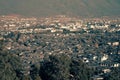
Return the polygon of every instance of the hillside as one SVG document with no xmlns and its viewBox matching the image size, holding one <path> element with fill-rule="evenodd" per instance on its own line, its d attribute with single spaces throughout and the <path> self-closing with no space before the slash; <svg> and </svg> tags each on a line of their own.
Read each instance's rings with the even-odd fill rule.
<svg viewBox="0 0 120 80">
<path fill-rule="evenodd" d="M 6 14 L 18 14 L 28 16 L 46 16 L 62 14 L 70 15 L 81 16 L 102 16 L 119 15 L 120 13 L 120 0 L 0 0 L 0 13 L 1 15 Z"/>
</svg>

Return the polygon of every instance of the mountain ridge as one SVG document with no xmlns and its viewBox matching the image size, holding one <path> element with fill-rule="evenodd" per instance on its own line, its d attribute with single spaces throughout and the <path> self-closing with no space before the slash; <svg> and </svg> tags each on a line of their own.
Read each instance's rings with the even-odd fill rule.
<svg viewBox="0 0 120 80">
<path fill-rule="evenodd" d="M 110 16 L 119 15 L 120 13 L 120 0 L 28 0 L 30 1 L 26 0 L 0 0 L 0 15 L 9 14 L 18 14 L 26 16 L 45 16 L 58 15 L 63 14 L 61 15 L 66 15 L 83 16 Z"/>
</svg>

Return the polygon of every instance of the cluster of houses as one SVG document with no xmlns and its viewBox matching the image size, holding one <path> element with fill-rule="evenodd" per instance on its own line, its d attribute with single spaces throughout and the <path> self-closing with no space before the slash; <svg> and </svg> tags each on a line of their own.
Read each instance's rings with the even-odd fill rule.
<svg viewBox="0 0 120 80">
<path fill-rule="evenodd" d="M 37 21 L 37 19 L 33 17 L 31 18 L 22 17 L 18 16 L 0 16 L 0 30 L 5 31 L 15 31 L 19 28 L 24 27 L 29 27 L 35 25 L 36 25 Z"/>
<path fill-rule="evenodd" d="M 108 20 L 104 21 L 104 19 L 83 19 L 75 18 L 71 18 L 67 16 L 61 15 L 58 16 L 45 18 L 34 18 L 36 17 L 28 18 L 24 17 L 12 16 L 0 16 L 0 30 L 5 31 L 14 31 L 12 32 L 18 31 L 22 33 L 33 33 L 33 32 L 37 33 L 46 31 L 55 32 L 62 32 L 64 28 L 65 29 L 66 29 L 70 31 L 78 31 L 82 29 L 86 30 L 91 28 L 92 29 L 103 29 L 111 31 L 120 31 L 120 24 L 118 19 L 116 22 L 116 23 L 111 22 L 115 20 Z M 50 26 L 48 27 L 43 29 L 39 28 L 32 29 L 35 27 L 33 26 Z M 31 27 L 33 28 L 28 28 Z M 111 28 L 110 30 L 108 29 Z"/>
</svg>

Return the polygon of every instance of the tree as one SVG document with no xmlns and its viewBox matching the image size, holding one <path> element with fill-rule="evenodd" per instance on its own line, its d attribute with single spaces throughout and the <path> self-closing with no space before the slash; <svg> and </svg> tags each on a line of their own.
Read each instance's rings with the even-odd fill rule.
<svg viewBox="0 0 120 80">
<path fill-rule="evenodd" d="M 64 29 L 63 28 L 63 33 L 66 34 L 70 33 L 70 30 Z"/>
<path fill-rule="evenodd" d="M 0 41 L 0 44 L 2 44 L 0 48 L 0 80 L 19 80 L 19 78 L 17 72 L 20 72 L 20 66 L 21 68 L 20 63 L 20 59 L 16 56 L 13 54 L 9 52 L 5 49 L 4 48 L 3 44 L 5 43 L 2 41 Z"/>
<path fill-rule="evenodd" d="M 73 58 L 70 66 L 71 68 L 70 69 L 70 73 L 71 75 L 70 80 L 89 80 L 92 75 L 93 70 L 92 72 L 91 69 L 86 66 L 82 61 L 74 59 Z"/>
<path fill-rule="evenodd" d="M 43 80 L 69 80 L 69 65 L 71 61 L 70 57 L 68 55 L 64 54 L 61 54 L 57 55 L 50 55 L 48 59 L 44 60 L 44 61 L 41 67 L 40 71 L 40 75 L 42 79 Z"/>
<path fill-rule="evenodd" d="M 33 80 L 41 80 L 40 76 L 39 76 L 40 64 L 38 63 L 36 64 L 35 64 L 31 66 L 30 75 Z"/>
<path fill-rule="evenodd" d="M 29 75 L 26 75 L 22 76 L 20 80 L 31 80 L 31 77 Z"/>
</svg>

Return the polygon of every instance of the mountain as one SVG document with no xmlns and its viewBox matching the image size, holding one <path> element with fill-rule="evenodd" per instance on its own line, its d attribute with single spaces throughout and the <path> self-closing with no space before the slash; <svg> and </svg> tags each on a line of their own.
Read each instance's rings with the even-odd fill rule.
<svg viewBox="0 0 120 80">
<path fill-rule="evenodd" d="M 83 16 L 111 16 L 111 15 L 113 16 L 120 15 L 120 0 L 0 0 L 0 15 L 11 14 L 18 14 L 26 16 L 44 16 L 59 15 L 61 14 L 66 15 Z"/>
</svg>

